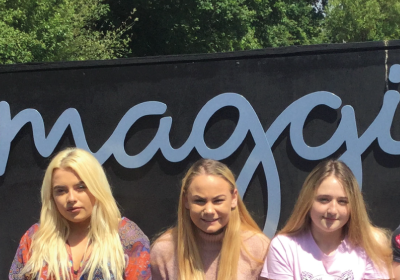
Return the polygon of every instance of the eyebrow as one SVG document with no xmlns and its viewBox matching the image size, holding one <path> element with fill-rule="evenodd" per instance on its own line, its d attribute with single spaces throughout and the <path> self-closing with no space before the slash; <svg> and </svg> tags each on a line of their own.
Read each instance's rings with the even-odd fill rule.
<svg viewBox="0 0 400 280">
<path fill-rule="evenodd" d="M 333 197 L 333 196 L 326 194 L 321 194 L 316 196 L 317 198 L 322 197 L 329 197 L 329 198 Z M 338 197 L 338 199 L 348 199 L 348 197 L 346 196 L 342 196 L 344 197 Z"/>
<path fill-rule="evenodd" d="M 64 188 L 67 186 L 63 185 L 57 185 L 53 186 L 53 188 Z M 86 185 L 85 182 L 81 181 L 73 185 L 76 186 L 83 184 Z"/>
<path fill-rule="evenodd" d="M 224 198 L 227 196 L 222 194 L 220 195 L 219 195 L 215 197 L 211 198 L 213 199 Z M 198 199 L 205 199 L 205 198 L 198 195 L 193 195 L 193 198 Z"/>
</svg>

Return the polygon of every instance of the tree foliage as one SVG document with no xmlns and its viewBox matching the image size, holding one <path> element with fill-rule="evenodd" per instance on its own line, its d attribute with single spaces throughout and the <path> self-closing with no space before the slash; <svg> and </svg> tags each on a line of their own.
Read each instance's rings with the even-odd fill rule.
<svg viewBox="0 0 400 280">
<path fill-rule="evenodd" d="M 379 40 L 400 39 L 400 2 L 397 0 L 329 0 L 326 10 L 326 18 L 324 24 L 324 31 L 325 41 L 331 43 L 354 42 L 358 42 Z"/>
<path fill-rule="evenodd" d="M 275 47 L 295 45 L 318 44 L 321 31 L 322 22 L 324 18 L 323 9 L 325 1 L 310 1 L 302 0 L 296 1 L 282 0 L 259 1 L 262 6 L 257 8 L 257 18 L 254 22 L 255 30 L 255 36 L 263 47 Z"/>
<path fill-rule="evenodd" d="M 273 46 L 283 46 L 295 44 L 308 44 L 314 42 L 313 37 L 319 33 L 322 11 L 317 10 L 313 4 L 319 1 L 301 0 L 193 0 L 189 1 L 179 0 L 121 0 L 117 1 L 109 1 L 112 13 L 112 21 L 118 25 L 130 14 L 126 12 L 135 8 L 138 21 L 129 32 L 132 40 L 130 44 L 133 56 L 218 52 L 251 49 Z"/>
<path fill-rule="evenodd" d="M 116 58 L 127 52 L 127 47 L 129 40 L 123 33 L 130 27 L 117 28 L 109 27 L 107 31 L 98 30 L 93 27 L 99 19 L 107 14 L 109 6 L 96 0 L 0 0 L 0 63 L 12 63 L 38 61 L 83 60 L 94 59 L 105 59 Z"/>
<path fill-rule="evenodd" d="M 52 0 L 0 0 L 0 63 L 12 63 L 38 61 L 46 61 L 108 59 L 124 56 L 142 56 L 175 54 L 220 52 L 295 45 L 396 39 L 400 38 L 400 1 L 396 0 L 189 0 Z"/>
</svg>

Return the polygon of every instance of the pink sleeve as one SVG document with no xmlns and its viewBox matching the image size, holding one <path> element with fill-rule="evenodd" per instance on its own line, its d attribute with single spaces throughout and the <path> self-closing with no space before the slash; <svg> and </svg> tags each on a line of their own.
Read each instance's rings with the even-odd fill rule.
<svg viewBox="0 0 400 280">
<path fill-rule="evenodd" d="M 288 239 L 284 237 L 276 236 L 271 242 L 267 256 L 260 276 L 270 279 L 288 280 L 292 280 L 294 279 L 292 266 L 290 262 L 290 258 L 288 256 L 288 252 L 283 243 L 288 241 Z M 287 248 L 289 244 L 286 244 Z"/>
<path fill-rule="evenodd" d="M 177 260 L 176 252 L 175 247 L 175 243 L 171 239 L 171 237 L 168 233 L 163 235 L 158 239 L 155 242 L 152 246 L 150 254 L 151 264 L 151 269 L 153 280 L 171 280 L 178 279 L 178 269 L 176 264 Z"/>
<path fill-rule="evenodd" d="M 389 274 L 388 276 L 387 270 L 382 271 L 378 270 L 370 259 L 371 258 L 367 257 L 366 262 L 366 266 L 364 274 L 363 279 L 390 279 Z"/>
<path fill-rule="evenodd" d="M 168 254 L 162 248 L 159 243 L 161 242 L 156 242 L 152 247 L 150 253 L 151 267 L 152 279 L 155 280 L 161 280 L 168 279 L 168 272 L 166 262 L 164 255 Z"/>
</svg>

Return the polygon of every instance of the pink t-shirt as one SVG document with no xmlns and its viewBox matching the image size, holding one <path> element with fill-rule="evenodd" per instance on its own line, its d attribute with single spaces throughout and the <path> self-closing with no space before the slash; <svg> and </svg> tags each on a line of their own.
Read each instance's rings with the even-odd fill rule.
<svg viewBox="0 0 400 280">
<path fill-rule="evenodd" d="M 382 273 L 376 269 L 371 261 L 362 248 L 352 246 L 349 241 L 345 238 L 334 253 L 328 256 L 324 254 L 319 248 L 309 230 L 305 232 L 294 236 L 277 235 L 271 242 L 268 254 L 262 271 L 261 276 L 269 279 L 286 280 L 350 280 L 373 279 L 389 279 L 386 272 Z"/>
</svg>

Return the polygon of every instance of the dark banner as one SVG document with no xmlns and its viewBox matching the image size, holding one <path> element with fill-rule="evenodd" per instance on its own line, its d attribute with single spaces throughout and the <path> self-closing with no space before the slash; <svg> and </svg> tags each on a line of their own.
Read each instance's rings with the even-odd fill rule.
<svg viewBox="0 0 400 280">
<path fill-rule="evenodd" d="M 272 237 L 276 230 L 282 227 L 289 216 L 305 177 L 319 161 L 331 157 L 339 157 L 349 165 L 362 185 L 362 190 L 373 222 L 378 226 L 394 229 L 400 222 L 400 211 L 395 211 L 400 197 L 400 116 L 398 112 L 400 73 L 400 41 L 294 47 L 219 54 L 158 57 L 116 60 L 0 66 L 0 224 L 0 278 L 5 279 L 20 239 L 26 230 L 39 219 L 41 180 L 52 155 L 67 146 L 77 146 L 92 152 L 104 167 L 123 215 L 136 222 L 150 238 L 174 225 L 181 179 L 191 164 L 201 157 L 217 159 L 227 164 L 236 174 L 240 193 L 254 218 L 267 235 Z"/>
</svg>

